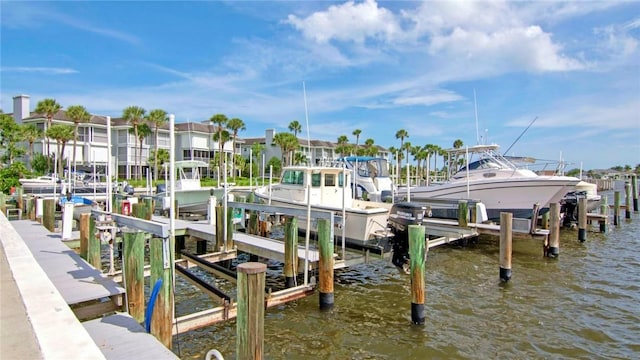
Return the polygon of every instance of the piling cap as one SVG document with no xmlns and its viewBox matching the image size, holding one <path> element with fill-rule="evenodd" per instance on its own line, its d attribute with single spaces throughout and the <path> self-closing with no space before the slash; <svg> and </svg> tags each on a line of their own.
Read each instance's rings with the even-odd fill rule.
<svg viewBox="0 0 640 360">
<path fill-rule="evenodd" d="M 257 262 L 244 262 L 246 263 L 239 264 L 237 267 L 238 272 L 240 272 L 246 274 L 256 274 L 266 272 L 267 267 L 266 264 L 261 263 Z"/>
</svg>

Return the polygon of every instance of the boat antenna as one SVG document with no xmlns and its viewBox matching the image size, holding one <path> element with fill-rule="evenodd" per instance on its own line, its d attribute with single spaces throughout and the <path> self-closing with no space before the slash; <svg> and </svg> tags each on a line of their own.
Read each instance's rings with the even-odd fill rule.
<svg viewBox="0 0 640 360">
<path fill-rule="evenodd" d="M 474 105 L 475 117 L 476 131 L 477 143 L 479 146 L 480 142 L 479 137 L 478 115 L 477 108 L 476 94 L 476 90 L 474 87 Z"/>
<path fill-rule="evenodd" d="M 303 87 L 304 104 L 305 108 L 305 116 L 307 133 L 307 137 L 309 156 L 309 165 L 311 165 L 311 156 L 310 133 L 309 125 L 308 112 L 307 102 L 306 93 L 306 88 L 304 80 L 302 83 Z"/>
<path fill-rule="evenodd" d="M 537 115 L 522 132 L 515 140 L 507 149 L 503 154 L 504 155 L 506 155 L 511 148 L 515 145 L 524 134 L 533 124 L 537 119 L 538 117 Z"/>
</svg>

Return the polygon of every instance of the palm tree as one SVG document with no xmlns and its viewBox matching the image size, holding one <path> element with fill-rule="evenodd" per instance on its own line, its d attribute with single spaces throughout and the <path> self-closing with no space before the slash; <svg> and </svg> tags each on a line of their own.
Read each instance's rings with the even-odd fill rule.
<svg viewBox="0 0 640 360">
<path fill-rule="evenodd" d="M 46 135 L 46 131 L 51 127 L 53 116 L 62 108 L 60 104 L 54 99 L 46 98 L 37 103 L 35 110 L 35 112 L 40 114 L 44 114 L 47 120 L 46 126 L 44 130 Z M 45 139 L 46 141 L 46 148 L 48 160 L 47 164 L 50 169 L 49 157 L 50 153 L 50 146 L 49 141 Z"/>
<path fill-rule="evenodd" d="M 224 171 L 227 172 L 226 163 L 226 156 L 221 148 L 214 160 L 219 169 L 219 174 L 222 178 L 217 179 L 220 181 L 223 180 Z M 229 132 L 223 129 L 222 131 L 214 133 L 212 139 L 217 142 L 220 144 L 224 144 L 229 141 L 231 136 Z M 217 163 L 216 161 L 217 158 Z"/>
<path fill-rule="evenodd" d="M 158 138 L 159 128 L 165 125 L 168 121 L 168 117 L 166 111 L 159 109 L 155 109 L 150 111 L 146 118 L 146 120 L 154 125 L 154 150 L 155 150 L 154 154 L 158 154 L 158 144 L 159 140 Z M 157 180 L 158 178 L 158 156 L 154 156 L 154 179 Z"/>
<path fill-rule="evenodd" d="M 404 150 L 404 139 L 410 136 L 408 134 L 407 130 L 401 129 L 397 131 L 395 135 L 396 138 L 401 140 L 399 151 Z M 401 165 L 402 161 L 401 159 L 398 159 L 398 169 L 401 169 L 402 167 Z"/>
<path fill-rule="evenodd" d="M 136 134 L 139 145 L 140 162 L 139 167 L 137 172 L 139 175 L 138 179 L 142 179 L 142 147 L 144 139 L 148 136 L 152 134 L 152 130 L 147 123 L 140 123 L 137 128 L 137 134 Z M 133 128 L 129 130 L 131 133 L 135 133 Z"/>
<path fill-rule="evenodd" d="M 365 146 L 364 155 L 372 156 L 376 156 L 378 151 L 377 147 L 374 144 L 374 140 L 370 138 L 366 140 L 365 141 Z"/>
<path fill-rule="evenodd" d="M 73 120 L 74 124 L 74 142 L 73 146 L 72 159 L 74 169 L 74 173 L 76 170 L 76 152 L 78 132 L 78 128 L 80 123 L 84 123 L 88 122 L 91 116 L 82 105 L 72 105 L 67 110 L 67 116 Z"/>
<path fill-rule="evenodd" d="M 225 137 L 223 135 L 224 128 L 228 122 L 228 118 L 223 114 L 217 114 L 212 116 L 209 120 L 213 124 L 217 125 L 217 129 L 216 134 L 213 135 L 213 140 L 218 142 L 219 156 L 220 161 L 218 162 L 219 170 L 219 175 L 223 174 L 223 162 L 222 158 L 223 148 Z M 228 140 L 228 135 L 225 139 Z"/>
<path fill-rule="evenodd" d="M 355 152 L 357 156 L 358 155 L 359 137 L 362 131 L 359 129 L 357 129 L 352 132 L 352 135 L 356 136 Z"/>
<path fill-rule="evenodd" d="M 58 159 L 58 177 L 60 178 L 62 173 L 63 167 L 63 156 L 65 148 L 67 142 L 73 139 L 74 133 L 74 128 L 69 125 L 64 125 L 59 124 L 53 125 L 46 131 L 46 137 L 56 140 Z"/>
<path fill-rule="evenodd" d="M 144 119 L 146 111 L 142 107 L 136 106 L 128 106 L 123 111 L 122 118 L 128 122 L 132 127 L 132 131 L 136 140 L 138 139 L 138 128 L 141 123 Z M 140 170 L 142 166 L 138 164 L 141 158 L 141 154 L 136 154 L 135 165 Z M 142 178 L 141 177 L 141 172 L 136 172 L 137 175 L 139 175 L 138 179 Z"/>
<path fill-rule="evenodd" d="M 35 141 L 43 136 L 43 131 L 34 124 L 24 124 L 22 127 L 22 138 L 27 141 L 29 145 L 28 149 L 29 159 L 29 170 L 31 171 L 33 170 L 32 166 L 33 156 L 33 145 Z"/>
<path fill-rule="evenodd" d="M 234 155 L 232 158 L 232 173 L 235 180 L 235 162 L 236 164 L 235 157 L 236 141 L 239 131 L 243 131 L 246 130 L 245 124 L 242 119 L 236 118 L 231 118 L 227 123 L 227 128 L 232 131 L 232 145 L 233 149 L 232 154 Z"/>
<path fill-rule="evenodd" d="M 348 138 L 346 135 L 342 135 L 338 137 L 336 151 L 343 157 L 345 156 L 349 149 L 348 142 Z"/>
<path fill-rule="evenodd" d="M 288 129 L 292 132 L 293 132 L 295 137 L 297 138 L 297 134 L 301 132 L 302 128 L 300 123 L 296 120 L 294 120 L 289 124 Z"/>
<path fill-rule="evenodd" d="M 409 171 L 408 173 L 407 184 L 411 183 L 410 182 L 411 168 L 409 161 L 409 154 L 412 148 L 412 147 L 411 143 L 407 141 L 403 145 L 403 149 L 406 151 L 407 167 Z"/>
<path fill-rule="evenodd" d="M 283 164 L 291 164 L 292 157 L 289 153 L 297 149 L 299 145 L 299 141 L 295 135 L 291 133 L 277 133 L 274 138 L 274 143 L 280 146 L 283 158 Z"/>
</svg>

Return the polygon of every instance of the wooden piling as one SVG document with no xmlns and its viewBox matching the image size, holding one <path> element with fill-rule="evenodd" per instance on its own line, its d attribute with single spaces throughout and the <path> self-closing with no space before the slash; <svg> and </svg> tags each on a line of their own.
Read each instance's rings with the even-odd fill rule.
<svg viewBox="0 0 640 360">
<path fill-rule="evenodd" d="M 237 284 L 237 322 L 236 354 L 238 360 L 254 360 L 263 359 L 264 337 L 264 319 L 265 305 L 264 300 L 265 294 L 264 290 L 265 284 L 266 264 L 254 262 L 245 262 L 237 266 L 237 275 L 238 279 Z"/>
<path fill-rule="evenodd" d="M 499 275 L 501 281 L 506 282 L 510 280 L 512 276 L 512 270 L 511 266 L 512 262 L 512 241 L 513 219 L 513 213 L 501 212 L 500 215 L 500 261 L 499 259 L 500 264 Z"/>
<path fill-rule="evenodd" d="M 587 238 L 587 201 L 588 201 L 586 197 L 581 197 L 578 201 L 578 240 L 583 243 Z"/>
<path fill-rule="evenodd" d="M 96 226 L 94 217 L 90 216 L 89 219 L 89 226 L 87 246 L 87 262 L 97 269 L 101 270 L 102 267 L 101 262 L 101 243 L 100 239 L 99 234 L 96 230 Z"/>
<path fill-rule="evenodd" d="M 459 200 L 458 203 L 458 222 L 460 227 L 467 227 L 468 225 L 468 204 L 466 200 Z"/>
<path fill-rule="evenodd" d="M 621 197 L 620 191 L 615 191 L 614 194 L 614 212 L 613 216 L 614 220 L 614 225 L 616 226 L 620 224 L 620 195 Z"/>
<path fill-rule="evenodd" d="M 625 182 L 625 219 L 631 219 L 631 213 L 632 212 L 631 205 L 631 185 L 629 181 Z"/>
<path fill-rule="evenodd" d="M 23 195 L 23 188 L 21 187 L 17 187 L 15 192 L 16 206 L 20 211 L 21 215 L 24 211 L 24 205 L 23 200 L 24 202 Z"/>
<path fill-rule="evenodd" d="M 599 223 L 599 228 L 601 233 L 606 233 L 607 229 L 608 215 L 609 209 L 608 200 L 607 196 L 602 196 L 601 198 L 600 213 L 605 216 L 605 218 L 600 220 Z"/>
<path fill-rule="evenodd" d="M 258 215 L 256 211 L 251 211 L 250 214 L 249 221 L 249 225 L 247 230 L 249 234 L 253 235 L 257 235 L 258 233 Z"/>
<path fill-rule="evenodd" d="M 147 210 L 146 210 L 148 215 L 147 216 L 145 219 L 147 220 L 151 220 L 154 213 L 155 204 L 154 199 L 150 197 L 145 197 L 147 198 L 144 198 L 142 203 L 146 206 Z"/>
<path fill-rule="evenodd" d="M 549 242 L 548 247 L 545 252 L 545 255 L 549 257 L 559 257 L 559 246 L 560 224 L 560 207 L 558 203 L 552 203 L 549 210 L 550 222 Z"/>
<path fill-rule="evenodd" d="M 144 322 L 144 255 L 145 233 L 140 231 L 124 231 L 124 248 L 125 266 L 124 270 L 126 293 L 129 314 L 139 323 Z"/>
<path fill-rule="evenodd" d="M 285 287 L 287 288 L 294 287 L 296 283 L 296 278 L 298 270 L 298 256 L 297 252 L 298 246 L 298 226 L 296 217 L 291 216 L 286 219 L 284 233 L 285 238 L 284 261 L 284 268 L 283 270 L 285 278 Z"/>
<path fill-rule="evenodd" d="M 550 215 L 549 217 L 550 212 L 548 211 L 542 215 L 541 224 L 541 228 L 547 230 L 549 229 L 550 223 L 549 225 L 550 219 Z"/>
<path fill-rule="evenodd" d="M 114 201 L 112 209 L 112 212 L 116 214 L 122 214 L 122 202 L 123 202 L 122 198 L 115 196 L 114 197 Z"/>
<path fill-rule="evenodd" d="M 173 264 L 174 252 L 169 239 L 152 239 L 150 242 L 150 264 L 151 268 L 150 283 L 154 287 L 158 280 L 163 280 L 153 307 L 150 329 L 152 334 L 166 347 L 172 349 L 172 334 L 174 302 L 173 283 L 173 269 L 171 264 Z M 165 268 L 165 255 L 163 251 L 167 251 L 166 257 L 169 262 Z M 168 246 L 163 246 L 164 242 L 168 242 Z"/>
<path fill-rule="evenodd" d="M 633 202 L 633 211 L 636 213 L 640 212 L 639 211 L 638 198 L 638 188 L 637 175 L 633 173 L 631 181 L 631 187 Z"/>
<path fill-rule="evenodd" d="M 334 307 L 334 245 L 331 236 L 330 222 L 326 219 L 318 219 L 317 221 L 318 233 L 319 257 L 319 304 L 320 310 L 328 310 Z"/>
<path fill-rule="evenodd" d="M 216 237 L 216 251 L 220 251 L 223 247 L 224 241 L 224 213 L 222 205 L 217 205 L 215 213 L 216 213 L 216 226 L 215 224 L 216 229 L 215 233 Z"/>
<path fill-rule="evenodd" d="M 225 242 L 226 240 L 226 250 L 230 250 L 234 248 L 233 233 L 234 228 L 233 219 L 234 209 L 232 208 L 227 208 L 227 220 L 226 227 L 227 229 Z"/>
<path fill-rule="evenodd" d="M 26 198 L 25 205 L 25 210 L 27 218 L 31 220 L 35 220 L 36 211 L 35 206 L 36 201 L 34 197 L 30 196 Z"/>
<path fill-rule="evenodd" d="M 44 199 L 43 204 L 43 226 L 51 232 L 55 231 L 55 199 Z"/>
<path fill-rule="evenodd" d="M 411 287 L 411 320 L 413 324 L 421 325 L 424 324 L 426 318 L 424 305 L 425 303 L 425 266 L 427 251 L 425 237 L 425 227 L 421 225 L 409 225 L 409 243 L 410 265 Z"/>
<path fill-rule="evenodd" d="M 80 255 L 83 259 L 87 260 L 88 254 L 88 243 L 90 234 L 89 230 L 90 220 L 91 215 L 87 213 L 80 214 L 80 226 L 79 224 L 80 232 Z"/>
</svg>

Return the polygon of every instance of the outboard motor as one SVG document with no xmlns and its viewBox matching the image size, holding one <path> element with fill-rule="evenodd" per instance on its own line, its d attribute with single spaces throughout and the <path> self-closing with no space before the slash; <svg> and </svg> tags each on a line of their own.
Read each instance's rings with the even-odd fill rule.
<svg viewBox="0 0 640 360">
<path fill-rule="evenodd" d="M 163 193 L 165 193 L 167 191 L 167 187 L 166 184 L 157 184 L 156 187 L 156 194 Z"/>
<path fill-rule="evenodd" d="M 131 185 L 129 184 L 125 186 L 124 189 L 123 188 L 125 194 L 129 195 L 133 195 L 134 193 L 134 187 Z"/>
<path fill-rule="evenodd" d="M 390 211 L 388 222 L 389 227 L 394 234 L 394 236 L 391 240 L 393 250 L 392 263 L 404 272 L 408 272 L 409 260 L 409 232 L 408 234 L 409 225 L 422 225 L 423 220 L 426 207 L 419 204 L 407 202 L 401 202 L 393 205 Z"/>
</svg>

